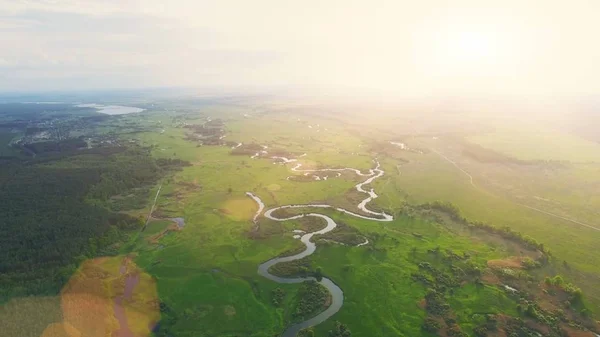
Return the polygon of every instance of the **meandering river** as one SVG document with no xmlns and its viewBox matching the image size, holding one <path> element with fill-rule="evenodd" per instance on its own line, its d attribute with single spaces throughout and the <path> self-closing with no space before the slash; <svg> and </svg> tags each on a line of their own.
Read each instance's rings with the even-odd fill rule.
<svg viewBox="0 0 600 337">
<path fill-rule="evenodd" d="M 286 221 L 306 217 L 315 217 L 324 219 L 327 223 L 326 227 L 320 230 L 302 235 L 300 239 L 307 249 L 293 256 L 277 257 L 265 262 L 258 267 L 258 273 L 262 276 L 278 283 L 300 283 L 312 280 L 318 282 L 328 289 L 332 297 L 331 304 L 327 309 L 316 316 L 307 320 L 290 326 L 283 332 L 282 337 L 295 337 L 300 330 L 322 323 L 339 311 L 343 304 L 344 299 L 343 292 L 332 280 L 323 277 L 320 281 L 313 277 L 284 278 L 268 273 L 271 267 L 279 263 L 292 261 L 301 259 L 314 253 L 317 245 L 310 239 L 315 235 L 325 234 L 333 230 L 337 225 L 335 221 L 326 215 L 315 213 L 305 213 L 284 218 L 280 218 L 272 214 L 278 210 L 292 208 L 331 208 L 359 218 L 376 221 L 392 221 L 394 217 L 384 212 L 377 212 L 370 210 L 366 207 L 368 203 L 378 197 L 372 188 L 368 191 L 362 188 L 376 179 L 384 175 L 384 171 L 380 169 L 379 161 L 375 161 L 377 165 L 366 174 L 357 169 L 352 168 L 307 170 L 300 170 L 301 164 L 297 164 L 292 170 L 298 172 L 339 172 L 347 170 L 355 172 L 358 176 L 365 176 L 370 177 L 355 186 L 356 190 L 369 196 L 356 205 L 358 209 L 371 216 L 363 215 L 326 204 L 285 205 L 269 209 L 263 213 L 265 217 L 275 221 Z M 254 223 L 266 207 L 260 198 L 250 192 L 245 193 L 258 203 L 259 208 L 253 219 Z M 276 157 L 287 163 L 293 162 L 297 160 L 280 157 Z M 362 246 L 368 244 L 368 239 L 364 242 L 357 246 Z"/>
</svg>

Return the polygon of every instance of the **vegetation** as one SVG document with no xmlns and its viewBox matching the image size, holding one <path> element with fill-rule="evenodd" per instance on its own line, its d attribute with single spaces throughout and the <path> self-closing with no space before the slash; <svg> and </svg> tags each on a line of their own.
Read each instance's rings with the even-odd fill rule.
<svg viewBox="0 0 600 337">
<path fill-rule="evenodd" d="M 498 228 L 492 225 L 481 222 L 471 222 L 462 216 L 460 209 L 456 206 L 448 202 L 435 201 L 435 202 L 423 204 L 419 207 L 426 209 L 435 209 L 449 214 L 453 220 L 464 224 L 472 228 L 481 229 L 496 234 L 500 235 L 506 239 L 516 241 L 525 245 L 529 249 L 538 249 L 543 253 L 548 253 L 545 249 L 545 245 L 528 236 L 518 232 L 508 227 Z"/>
<path fill-rule="evenodd" d="M 285 215 L 314 212 L 330 215 L 339 226 L 327 235 L 312 237 L 318 248 L 310 258 L 276 265 L 270 272 L 282 276 L 327 276 L 344 291 L 344 305 L 334 318 L 300 332 L 300 336 L 388 336 L 558 336 L 565 331 L 598 332 L 595 292 L 598 255 L 593 249 L 598 237 L 591 231 L 515 204 L 512 194 L 499 189 L 506 185 L 523 195 L 558 200 L 553 208 L 531 204 L 542 209 L 579 215 L 598 206 L 583 193 L 592 189 L 581 181 L 596 181 L 597 166 L 576 167 L 583 180 L 561 185 L 575 164 L 537 162 L 484 148 L 467 148 L 461 135 L 434 140 L 431 134 L 415 135 L 390 120 L 390 127 L 365 123 L 359 125 L 317 112 L 274 113 L 266 111 L 242 118 L 248 107 L 184 101 L 158 103 L 143 116 L 112 117 L 94 122 L 95 145 L 110 139 L 120 146 L 106 144 L 88 149 L 23 156 L 8 152 L 2 163 L 0 182 L 3 220 L 1 245 L 4 249 L 1 261 L 0 287 L 11 311 L 18 311 L 16 296 L 57 292 L 75 271 L 80 261 L 94 256 L 131 253 L 138 267 L 155 280 L 161 317 L 154 329 L 154 336 L 278 336 L 289 324 L 309 318 L 328 307 L 329 295 L 318 283 L 280 284 L 261 277 L 256 271 L 258 265 L 276 256 L 289 255 L 305 250 L 292 230 L 315 231 L 325 227 L 323 220 L 309 217 L 277 223 L 259 215 L 256 224 L 252 221 L 258 205 L 244 194 L 249 190 L 262 198 L 268 209 L 277 205 L 323 203 L 354 210 L 364 196 L 352 186 L 365 179 L 350 172 L 328 174 L 328 180 L 307 179 L 302 185 L 289 176 L 304 177 L 303 173 L 290 171 L 294 164 L 273 163 L 273 154 L 308 154 L 300 159 L 305 168 L 352 167 L 367 172 L 376 156 L 386 174 L 369 185 L 380 196 L 368 206 L 394 215 L 394 222 L 376 222 L 353 217 L 331 209 L 287 210 Z M 137 231 L 145 221 L 161 181 L 153 216 L 144 232 Z M 553 184 L 563 191 L 580 185 L 572 200 L 561 199 Z M 20 125 L 21 134 L 38 135 L 43 125 Z M 169 229 L 173 217 L 185 217 L 186 227 L 178 230 Z M 442 153 L 474 177 L 473 185 L 465 174 L 434 151 Z M 384 145 L 401 138 L 412 151 Z M 504 164 L 525 177 L 518 179 L 499 168 Z M 527 186 L 543 170 L 547 181 Z M 266 146 L 277 151 L 251 159 Z M 36 310 L 23 303 L 23 312 Z M 324 243 L 322 238 L 347 244 Z M 356 247 L 368 237 L 369 245 Z M 320 133 L 313 121 L 319 117 Z"/>
<path fill-rule="evenodd" d="M 269 272 L 274 275 L 283 277 L 296 276 L 308 276 L 312 274 L 311 267 L 311 263 L 310 258 L 307 257 L 302 259 L 279 263 L 270 268 Z"/>
<path fill-rule="evenodd" d="M 2 221 L 0 244 L 3 248 L 0 261 L 0 300 L 15 296 L 47 294 L 55 294 L 70 276 L 76 267 L 83 259 L 116 252 L 114 244 L 122 240 L 124 233 L 141 228 L 142 219 L 122 213 L 115 213 L 103 206 L 111 196 L 127 192 L 134 188 L 153 184 L 168 172 L 182 165 L 182 161 L 155 161 L 144 148 L 95 151 L 83 151 L 73 155 L 48 158 L 40 157 L 32 161 L 15 161 L 2 167 L 0 171 L 0 185 L 3 192 L 0 196 L 0 201 L 4 206 L 0 212 Z"/>
<path fill-rule="evenodd" d="M 279 307 L 282 305 L 285 298 L 286 294 L 285 290 L 281 288 L 276 288 L 272 290 L 272 302 L 274 306 Z"/>
<path fill-rule="evenodd" d="M 315 333 L 313 329 L 311 328 L 307 328 L 309 329 L 304 329 L 300 331 L 297 335 L 297 337 L 314 337 L 315 335 Z"/>
<path fill-rule="evenodd" d="M 301 284 L 297 294 L 297 302 L 293 311 L 292 318 L 295 321 L 302 321 L 312 317 L 326 309 L 328 305 L 327 303 L 330 295 L 325 287 L 314 281 L 308 281 Z"/>
<path fill-rule="evenodd" d="M 337 223 L 338 225 L 334 230 L 324 235 L 318 237 L 331 241 L 347 245 L 355 246 L 365 242 L 365 237 L 361 235 L 353 228 L 348 225 L 342 221 Z"/>
<path fill-rule="evenodd" d="M 334 329 L 329 331 L 329 336 L 332 337 L 349 337 L 352 335 L 350 330 L 343 324 L 337 321 L 336 320 Z"/>
</svg>

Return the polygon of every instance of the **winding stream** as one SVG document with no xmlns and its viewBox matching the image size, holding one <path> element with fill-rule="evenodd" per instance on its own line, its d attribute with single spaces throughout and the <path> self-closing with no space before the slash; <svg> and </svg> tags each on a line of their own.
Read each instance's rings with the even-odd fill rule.
<svg viewBox="0 0 600 337">
<path fill-rule="evenodd" d="M 352 168 L 309 170 L 300 170 L 301 164 L 297 164 L 292 170 L 298 172 L 340 172 L 346 170 L 352 171 L 361 176 L 368 176 L 369 178 L 355 186 L 356 190 L 369 196 L 356 205 L 359 210 L 372 216 L 367 216 L 326 204 L 294 204 L 281 206 L 269 209 L 264 212 L 264 216 L 272 220 L 281 222 L 306 217 L 317 217 L 325 220 L 327 224 L 325 228 L 314 232 L 303 234 L 300 239 L 307 249 L 295 255 L 283 257 L 277 257 L 260 264 L 257 272 L 262 276 L 275 282 L 288 284 L 299 283 L 313 280 L 326 287 L 332 297 L 331 304 L 327 309 L 316 316 L 307 320 L 290 326 L 283 332 L 282 337 L 295 337 L 300 330 L 322 323 L 340 310 L 344 302 L 343 291 L 333 281 L 325 277 L 319 281 L 314 277 L 283 278 L 269 273 L 271 267 L 279 263 L 292 261 L 301 259 L 314 253 L 316 249 L 316 244 L 310 240 L 315 235 L 325 234 L 333 230 L 337 225 L 333 219 L 325 215 L 317 213 L 305 213 L 284 218 L 278 217 L 272 214 L 278 210 L 292 208 L 331 208 L 359 218 L 376 221 L 392 221 L 393 217 L 383 212 L 377 212 L 367 209 L 366 206 L 369 202 L 378 197 L 372 188 L 368 191 L 362 188 L 383 175 L 384 171 L 380 169 L 379 161 L 375 161 L 377 166 L 364 175 L 360 170 Z M 253 219 L 255 223 L 265 207 L 261 199 L 250 192 L 245 193 L 258 203 L 259 208 Z M 364 242 L 357 246 L 362 246 L 368 244 L 368 239 Z M 285 163 L 296 161 L 285 158 Z"/>
</svg>

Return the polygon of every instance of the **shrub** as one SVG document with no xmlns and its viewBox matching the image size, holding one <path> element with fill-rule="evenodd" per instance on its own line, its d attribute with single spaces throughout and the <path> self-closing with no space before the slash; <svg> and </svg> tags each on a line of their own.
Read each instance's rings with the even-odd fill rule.
<svg viewBox="0 0 600 337">
<path fill-rule="evenodd" d="M 441 327 L 441 323 L 440 325 L 435 319 L 429 317 L 427 318 L 426 318 L 421 328 L 425 331 L 432 333 L 436 333 Z"/>
</svg>

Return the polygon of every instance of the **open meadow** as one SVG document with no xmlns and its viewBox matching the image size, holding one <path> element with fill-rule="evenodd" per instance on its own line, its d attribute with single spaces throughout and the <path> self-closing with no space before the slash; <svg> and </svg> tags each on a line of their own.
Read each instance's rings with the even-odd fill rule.
<svg viewBox="0 0 600 337">
<path fill-rule="evenodd" d="M 291 204 L 325 203 L 357 212 L 356 204 L 363 199 L 352 186 L 365 179 L 351 172 L 327 175 L 327 179 L 307 179 L 293 169 L 300 162 L 303 169 L 355 168 L 367 173 L 377 158 L 386 174 L 371 184 L 379 197 L 368 206 L 394 215 L 394 221 L 382 223 L 361 219 L 328 210 L 318 210 L 345 226 L 336 233 L 313 238 L 318 250 L 301 264 L 291 265 L 282 271 L 291 276 L 318 271 L 335 282 L 344 291 L 344 305 L 332 318 L 313 328 L 317 337 L 336 332 L 335 322 L 341 322 L 356 335 L 407 336 L 459 333 L 477 335 L 489 327 L 488 336 L 499 332 L 526 331 L 555 335 L 572 331 L 568 321 L 548 323 L 557 310 L 566 310 L 581 329 L 597 329 L 592 318 L 598 310 L 600 294 L 594 286 L 600 279 L 599 256 L 595 248 L 600 237 L 593 219 L 599 202 L 589 181 L 599 182 L 600 174 L 594 163 L 567 162 L 572 158 L 559 157 L 561 164 L 539 162 L 546 157 L 527 157 L 471 143 L 472 139 L 439 133 L 424 135 L 390 131 L 389 125 L 377 133 L 377 126 L 344 124 L 335 118 L 318 119 L 313 115 L 283 108 L 263 109 L 214 105 L 180 114 L 153 114 L 142 123 L 159 123 L 163 131 L 137 134 L 142 144 L 152 146 L 154 157 L 180 158 L 192 164 L 164 181 L 153 216 L 157 218 L 183 217 L 186 225 L 153 241 L 140 234 L 122 253 L 137 252 L 136 262 L 157 279 L 159 295 L 167 308 L 158 335 L 198 336 L 198 330 L 208 335 L 232 336 L 237 334 L 260 336 L 276 335 L 291 323 L 290 310 L 297 310 L 298 285 L 277 284 L 256 274 L 258 265 L 283 253 L 302 250 L 292 230 L 304 227 L 294 221 L 274 222 L 259 216 L 256 225 L 252 220 L 258 205 L 244 194 L 252 191 L 265 202 L 266 208 Z M 202 145 L 190 139 L 188 125 L 200 124 L 217 120 L 223 131 L 222 145 Z M 582 288 L 583 299 L 567 308 L 561 301 L 560 286 L 546 285 L 543 278 L 558 275 Z M 446 212 L 421 206 L 435 201 L 448 202 L 459 208 L 461 221 L 449 219 Z M 474 230 L 469 223 L 484 223 L 495 228 L 508 227 L 524 240 L 484 230 Z M 343 240 L 358 235 L 369 239 L 367 246 L 353 247 Z M 275 156 L 297 159 L 290 164 L 271 157 Z M 544 199 L 560 202 L 560 207 L 550 207 Z M 282 301 L 273 302 L 274 293 L 284 293 Z M 534 248 L 527 244 L 530 238 L 540 244 Z M 565 198 L 564 190 L 572 190 L 572 199 Z M 526 314 L 526 307 L 531 305 L 536 314 Z M 573 188 L 585 182 L 586 188 Z"/>
<path fill-rule="evenodd" d="M 74 251 L 69 266 L 45 270 L 55 283 L 39 284 L 39 294 L 49 294 L 60 284 L 60 295 L 28 300 L 26 287 L 15 286 L 3 292 L 9 300 L 0 311 L 0 322 L 10 323 L 9 337 L 71 337 L 102 324 L 109 333 L 142 336 L 286 336 L 579 336 L 594 337 L 600 330 L 599 252 L 600 166 L 594 144 L 566 134 L 555 138 L 570 151 L 532 150 L 538 147 L 535 136 L 511 133 L 510 142 L 532 142 L 514 151 L 499 134 L 487 128 L 464 127 L 459 118 L 435 120 L 413 114 L 375 111 L 363 119 L 363 108 L 293 105 L 281 100 L 256 101 L 247 98 L 236 100 L 167 100 L 143 105 L 147 111 L 72 123 L 82 148 L 64 158 L 42 152 L 55 147 L 22 145 L 21 157 L 34 150 L 38 155 L 30 168 L 53 172 L 67 169 L 89 173 L 90 187 L 79 192 L 81 204 L 113 212 L 105 231 L 94 241 L 83 236 L 80 253 Z M 42 317 L 41 310 L 51 313 L 36 325 L 11 324 L 16 316 Z M 6 143 L 23 134 L 5 131 L 1 139 Z M 4 281 L 9 284 L 22 275 L 17 273 Z M 7 146 L 5 155 L 19 149 Z"/>
</svg>

